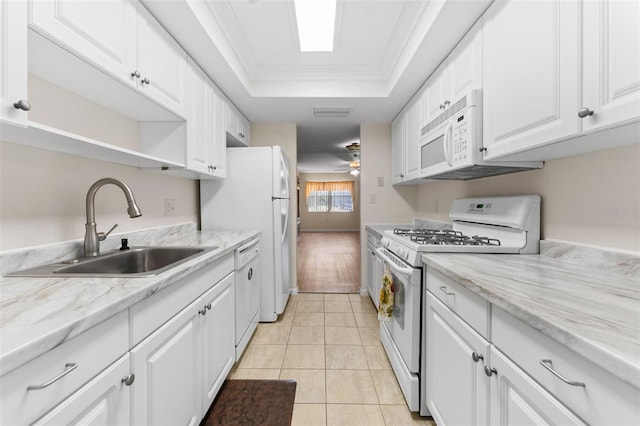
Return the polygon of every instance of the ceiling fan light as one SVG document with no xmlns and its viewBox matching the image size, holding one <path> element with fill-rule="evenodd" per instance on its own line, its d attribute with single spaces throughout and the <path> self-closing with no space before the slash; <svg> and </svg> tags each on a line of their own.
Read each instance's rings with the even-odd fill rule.
<svg viewBox="0 0 640 426">
<path fill-rule="evenodd" d="M 351 154 L 354 158 L 354 159 L 358 159 L 360 156 L 360 144 L 356 142 L 346 146 L 346 148 Z"/>
<path fill-rule="evenodd" d="M 352 175 L 355 176 L 359 175 L 360 171 L 359 169 L 351 169 L 348 173 Z"/>
<path fill-rule="evenodd" d="M 334 49 L 334 36 L 336 16 L 336 6 L 337 0 L 294 0 L 295 13 L 297 24 L 298 34 L 301 52 L 332 52 Z"/>
</svg>

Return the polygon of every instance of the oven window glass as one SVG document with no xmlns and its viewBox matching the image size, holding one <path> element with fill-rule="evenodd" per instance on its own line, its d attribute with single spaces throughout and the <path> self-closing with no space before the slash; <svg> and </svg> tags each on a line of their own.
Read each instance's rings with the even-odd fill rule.
<svg viewBox="0 0 640 426">
<path fill-rule="evenodd" d="M 425 144 L 421 148 L 421 167 L 422 169 L 445 162 L 444 143 L 444 134 L 438 137 Z"/>
<path fill-rule="evenodd" d="M 394 320 L 402 330 L 404 330 L 405 324 L 405 284 L 400 277 L 393 274 L 394 301 L 393 318 Z"/>
</svg>

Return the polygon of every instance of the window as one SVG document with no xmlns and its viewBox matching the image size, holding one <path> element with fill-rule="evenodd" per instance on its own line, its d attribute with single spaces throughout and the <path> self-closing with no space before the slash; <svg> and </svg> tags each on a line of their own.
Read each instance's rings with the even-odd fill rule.
<svg viewBox="0 0 640 426">
<path fill-rule="evenodd" d="M 340 182 L 306 182 L 306 199 L 309 212 L 353 212 L 353 203 L 354 183 L 351 181 L 344 181 Z"/>
</svg>

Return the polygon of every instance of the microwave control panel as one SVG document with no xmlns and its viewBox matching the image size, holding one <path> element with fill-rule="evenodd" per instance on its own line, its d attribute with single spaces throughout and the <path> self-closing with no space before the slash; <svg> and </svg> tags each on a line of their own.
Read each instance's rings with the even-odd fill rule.
<svg viewBox="0 0 640 426">
<path fill-rule="evenodd" d="M 466 161 L 468 156 L 470 140 L 469 121 L 467 118 L 467 114 L 462 114 L 453 120 L 455 120 L 452 126 L 452 159 L 453 163 L 458 163 Z"/>
</svg>

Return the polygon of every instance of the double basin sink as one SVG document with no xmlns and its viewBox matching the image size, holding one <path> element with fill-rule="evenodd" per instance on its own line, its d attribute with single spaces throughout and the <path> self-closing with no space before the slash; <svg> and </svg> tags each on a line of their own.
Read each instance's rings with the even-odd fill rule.
<svg viewBox="0 0 640 426">
<path fill-rule="evenodd" d="M 133 247 L 126 250 L 105 254 L 94 257 L 86 257 L 60 263 L 56 263 L 7 274 L 11 276 L 31 276 L 36 277 L 40 276 L 91 277 L 143 277 L 154 276 L 217 248 L 217 247 L 198 248 L 190 247 Z"/>
</svg>

